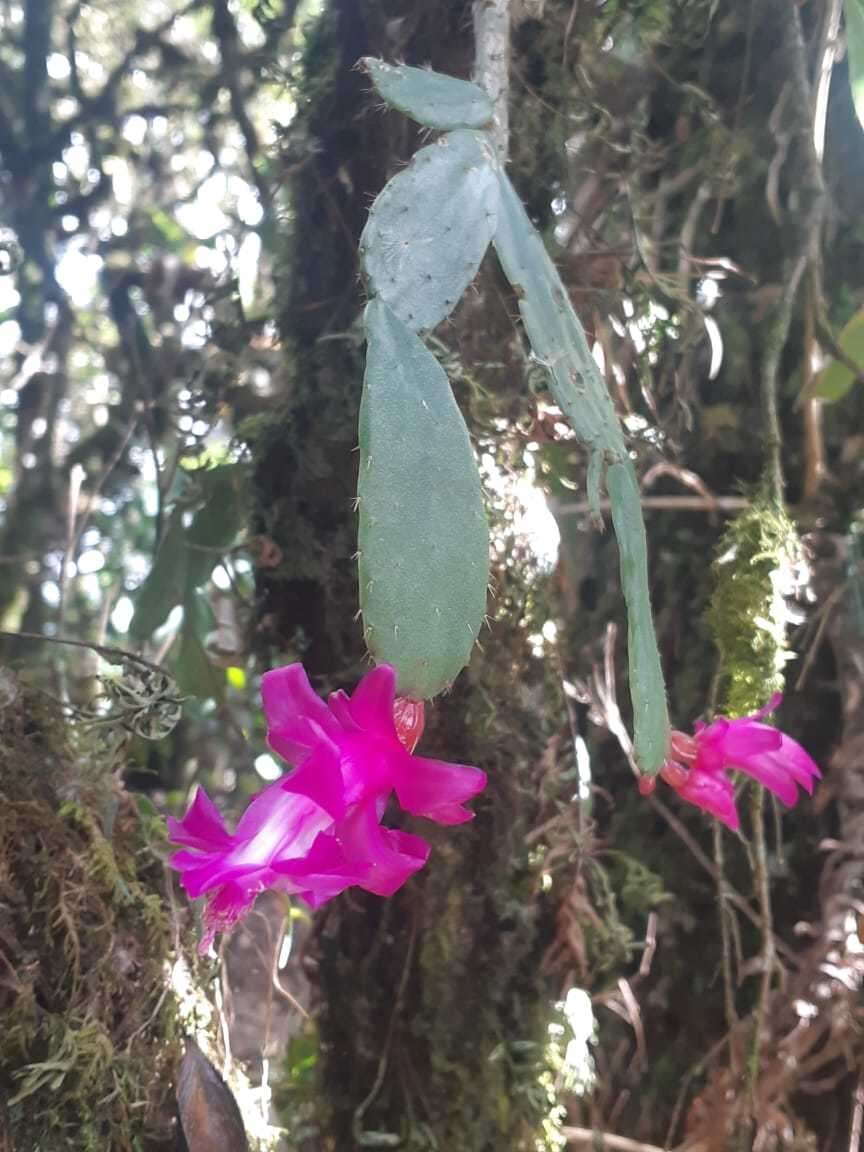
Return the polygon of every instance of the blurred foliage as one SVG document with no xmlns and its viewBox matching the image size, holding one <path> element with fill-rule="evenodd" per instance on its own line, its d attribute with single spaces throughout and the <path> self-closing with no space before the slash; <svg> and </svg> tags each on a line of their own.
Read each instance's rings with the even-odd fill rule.
<svg viewBox="0 0 864 1152">
<path fill-rule="evenodd" d="M 864 311 L 858 311 L 848 322 L 838 334 L 837 343 L 845 359 L 841 361 L 832 359 L 821 372 L 817 381 L 814 394 L 825 401 L 833 403 L 843 399 L 864 374 Z"/>
</svg>

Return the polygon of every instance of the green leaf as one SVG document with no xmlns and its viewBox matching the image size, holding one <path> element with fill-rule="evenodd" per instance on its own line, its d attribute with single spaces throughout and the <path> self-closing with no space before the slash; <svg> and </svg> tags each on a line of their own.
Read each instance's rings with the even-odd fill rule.
<svg viewBox="0 0 864 1152">
<path fill-rule="evenodd" d="M 864 0 L 846 0 L 845 12 L 848 64 L 850 83 L 854 105 L 860 123 L 864 128 Z"/>
<path fill-rule="evenodd" d="M 493 151 L 485 135 L 457 130 L 416 153 L 410 165 L 391 179 L 373 205 L 359 245 L 370 294 L 379 296 L 412 331 L 431 330 L 451 312 L 475 276 L 496 228 L 498 193 Z"/>
<path fill-rule="evenodd" d="M 175 218 L 158 209 L 152 213 L 150 220 L 153 230 L 162 247 L 167 247 L 170 252 L 179 253 L 191 238 L 189 233 L 182 228 Z"/>
<path fill-rule="evenodd" d="M 130 626 L 130 633 L 137 640 L 146 639 L 166 620 L 172 609 L 183 601 L 187 583 L 187 553 L 181 508 L 175 507 L 169 519 L 166 531 L 158 550 L 153 566 L 138 593 L 133 617 Z"/>
<path fill-rule="evenodd" d="M 472 83 L 428 70 L 399 65 L 391 65 L 378 59 L 366 57 L 361 62 L 369 73 L 377 92 L 387 104 L 401 111 L 419 123 L 429 128 L 447 130 L 458 128 L 484 128 L 492 122 L 493 106 L 488 96 L 480 87 Z"/>
<path fill-rule="evenodd" d="M 203 584 L 209 577 L 224 551 L 233 543 L 242 522 L 244 469 L 241 465 L 229 464 L 205 470 L 196 476 L 204 487 L 205 503 L 196 514 L 189 529 L 187 539 L 191 555 L 189 561 L 189 578 L 196 588 Z"/>
<path fill-rule="evenodd" d="M 830 403 L 837 402 L 847 395 L 857 378 L 848 365 L 833 359 L 821 372 L 815 386 L 814 395 Z M 859 374 L 864 374 L 864 308 L 851 318 L 839 335 L 838 340 L 839 347 L 850 361 L 859 366 Z"/>
<path fill-rule="evenodd" d="M 209 609 L 203 596 L 191 589 L 184 604 L 184 617 L 175 672 L 176 681 L 182 693 L 203 698 L 221 698 L 224 692 L 225 679 L 223 671 L 210 662 L 204 646 L 204 640 L 209 624 Z"/>
<path fill-rule="evenodd" d="M 419 699 L 429 698 L 447 688 L 468 660 L 483 621 L 488 580 L 488 533 L 478 471 L 467 430 L 443 369 L 416 335 L 381 300 L 371 300 L 365 314 L 368 350 L 360 417 L 359 534 L 359 583 L 366 641 L 376 661 L 390 663 L 397 669 L 400 693 Z"/>
<path fill-rule="evenodd" d="M 162 624 L 176 605 L 184 603 L 188 592 L 205 584 L 223 552 L 234 541 L 242 521 L 245 470 L 242 465 L 231 464 L 203 470 L 193 475 L 203 495 L 204 503 L 195 514 L 188 531 L 183 525 L 183 516 L 189 509 L 188 482 L 181 485 L 181 496 L 172 511 L 152 568 L 138 594 L 135 611 L 130 627 L 131 635 L 138 640 L 146 639 Z"/>
</svg>

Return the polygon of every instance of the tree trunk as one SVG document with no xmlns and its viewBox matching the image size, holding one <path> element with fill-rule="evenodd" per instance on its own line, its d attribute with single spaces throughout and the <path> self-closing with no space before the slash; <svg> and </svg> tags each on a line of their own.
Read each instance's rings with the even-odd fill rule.
<svg viewBox="0 0 864 1152">
<path fill-rule="evenodd" d="M 546 1102 L 535 1081 L 542 1063 L 545 1020 L 537 975 L 544 941 L 524 836 L 537 815 L 539 789 L 534 778 L 545 743 L 533 696 L 525 630 L 510 612 L 431 718 L 422 751 L 482 766 L 491 776 L 473 825 L 434 832 L 431 864 L 391 901 L 353 894 L 329 905 L 316 923 L 314 964 L 320 989 L 318 1112 L 323 1146 L 341 1150 L 366 1144 L 455 1150 L 534 1147 L 534 1129 Z M 378 113 L 356 61 L 367 53 L 467 76 L 473 61 L 469 0 L 391 6 L 335 0 L 312 33 L 305 55 L 307 157 L 291 184 L 291 244 L 281 330 L 288 349 L 290 382 L 279 414 L 254 430 L 257 494 L 256 532 L 267 539 L 263 554 L 281 559 L 273 569 L 259 568 L 258 636 L 262 649 L 304 660 L 311 675 L 332 686 L 354 680 L 365 666 L 356 590 L 355 452 L 363 357 L 355 326 L 364 299 L 357 277 L 357 243 L 373 196 L 420 142 L 419 132 L 402 117 Z M 513 335 L 500 295 L 482 293 L 463 307 L 471 327 L 456 323 L 455 336 L 471 361 L 500 361 L 504 323 Z M 517 569 L 499 576 L 499 595 L 522 579 Z"/>
</svg>

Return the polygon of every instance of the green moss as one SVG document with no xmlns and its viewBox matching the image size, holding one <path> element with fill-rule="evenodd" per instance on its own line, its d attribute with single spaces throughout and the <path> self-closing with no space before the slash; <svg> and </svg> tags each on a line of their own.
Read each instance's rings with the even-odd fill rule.
<svg viewBox="0 0 864 1152">
<path fill-rule="evenodd" d="M 723 706 L 728 715 L 737 716 L 755 711 L 783 686 L 783 670 L 790 655 L 786 643 L 788 616 L 784 595 L 788 595 L 796 566 L 800 563 L 801 547 L 795 527 L 784 510 L 760 493 L 745 510 L 731 523 L 722 537 L 715 563 L 716 584 L 708 612 L 708 621 L 721 656 Z"/>
<path fill-rule="evenodd" d="M 178 1045 L 174 1000 L 166 988 L 166 961 L 173 941 L 162 899 L 165 880 L 163 865 L 147 844 L 137 806 L 129 795 L 115 789 L 111 836 L 106 835 L 87 804 L 79 800 L 59 803 L 55 789 L 81 778 L 62 725 L 52 722 L 49 709 L 24 695 L 0 713 L 0 971 L 10 975 L 0 985 L 0 1099 L 6 1100 L 13 1146 L 49 1152 L 152 1152 L 173 1147 L 171 1083 Z"/>
</svg>

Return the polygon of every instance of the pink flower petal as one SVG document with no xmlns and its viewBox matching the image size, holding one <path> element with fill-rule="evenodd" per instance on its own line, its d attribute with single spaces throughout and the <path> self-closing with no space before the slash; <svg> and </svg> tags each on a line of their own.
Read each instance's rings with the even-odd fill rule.
<svg viewBox="0 0 864 1152">
<path fill-rule="evenodd" d="M 379 665 L 366 674 L 357 686 L 350 698 L 349 707 L 352 716 L 357 725 L 364 731 L 384 736 L 395 736 L 394 711 L 396 677 L 395 670 L 389 665 Z"/>
<path fill-rule="evenodd" d="M 304 898 L 317 907 L 354 885 L 360 884 L 368 873 L 368 866 L 365 861 L 349 860 L 343 846 L 333 835 L 323 834 L 318 836 L 305 857 L 299 860 L 274 860 L 272 867 L 275 874 L 286 877 L 295 891 L 302 889 Z"/>
<path fill-rule="evenodd" d="M 338 836 L 349 861 L 363 862 L 367 867 L 366 875 L 359 886 L 376 895 L 389 896 L 396 892 L 408 879 L 426 863 L 431 847 L 420 838 L 409 834 L 381 828 L 374 803 L 358 804 L 338 828 Z"/>
<path fill-rule="evenodd" d="M 461 823 L 474 818 L 472 813 L 460 805 L 482 791 L 487 781 L 486 774 L 477 768 L 420 757 L 406 756 L 399 764 L 394 781 L 394 787 L 401 807 L 412 814 L 426 817 L 439 823 L 449 825 Z"/>
<path fill-rule="evenodd" d="M 271 864 L 276 859 L 302 859 L 307 856 L 320 832 L 333 827 L 333 821 L 326 811 L 307 797 L 286 792 L 277 781 L 257 795 L 243 814 L 234 835 L 209 844 L 198 843 L 193 846 L 199 850 L 176 852 L 169 863 L 181 873 L 181 882 L 192 898 L 227 885 L 235 885 L 245 891 L 258 891 L 272 881 Z"/>
<path fill-rule="evenodd" d="M 211 885 L 211 879 L 214 870 L 210 860 L 197 853 L 186 851 L 181 851 L 173 854 L 169 861 L 171 867 L 181 873 L 181 882 L 184 888 L 193 899 L 203 894 Z"/>
<path fill-rule="evenodd" d="M 729 761 L 743 759 L 751 755 L 775 750 L 781 747 L 783 737 L 778 729 L 748 719 L 732 720 L 723 736 L 723 749 L 725 758 Z"/>
<path fill-rule="evenodd" d="M 814 785 L 814 781 L 822 778 L 822 774 L 818 766 L 802 746 L 791 738 L 784 735 L 780 753 L 784 758 L 794 779 L 811 793 Z"/>
<path fill-rule="evenodd" d="M 169 816 L 167 821 L 170 840 L 174 843 L 195 848 L 209 849 L 230 843 L 231 838 L 218 811 L 200 785 L 183 819 L 179 821 Z"/>
<path fill-rule="evenodd" d="M 798 797 L 798 791 L 795 783 L 782 762 L 778 762 L 772 754 L 756 754 L 743 759 L 738 762 L 730 763 L 728 767 L 741 772 L 756 780 L 775 795 L 785 806 L 794 806 Z"/>
<path fill-rule="evenodd" d="M 338 739 L 341 729 L 337 719 L 312 688 L 302 664 L 296 663 L 269 671 L 262 676 L 261 691 L 268 728 L 268 742 L 273 749 L 290 763 L 299 763 L 317 743 L 317 733 L 322 730 L 332 739 Z"/>
<path fill-rule="evenodd" d="M 769 788 L 767 776 L 781 777 L 788 781 L 794 798 L 784 803 L 794 804 L 797 799 L 796 783 L 812 796 L 814 780 L 822 777 L 816 765 L 800 745 L 784 735 L 779 749 L 748 758 L 747 763 L 731 765 L 760 780 Z"/>
<path fill-rule="evenodd" d="M 278 780 L 257 794 L 244 812 L 238 824 L 234 840 L 234 853 L 244 863 L 249 859 L 260 865 L 268 864 L 276 855 L 296 858 L 304 854 L 312 844 L 319 832 L 332 827 L 333 820 L 324 809 L 308 796 L 291 792 L 285 789 L 282 780 Z"/>
<path fill-rule="evenodd" d="M 338 690 L 330 694 L 328 701 L 330 709 L 345 731 L 355 731 L 359 728 L 351 713 L 349 696 L 342 690 Z"/>
<path fill-rule="evenodd" d="M 678 791 L 682 799 L 713 815 L 733 831 L 737 831 L 741 825 L 735 805 L 734 791 L 730 782 L 724 777 L 702 772 L 697 767 L 689 772 L 687 780 Z"/>
<path fill-rule="evenodd" d="M 724 766 L 724 753 L 725 741 L 729 731 L 729 721 L 724 717 L 718 717 L 708 726 L 696 726 L 697 755 L 694 765 L 702 772 L 714 774 L 722 773 Z"/>
<path fill-rule="evenodd" d="M 756 712 L 751 715 L 748 719 L 755 720 L 759 720 L 775 711 L 781 704 L 784 695 L 780 692 L 775 692 L 764 706 Z"/>
<path fill-rule="evenodd" d="M 300 766 L 278 781 L 279 787 L 284 791 L 305 796 L 321 808 L 334 820 L 342 819 L 346 808 L 345 787 L 338 748 L 321 731 L 320 742 Z"/>
</svg>

